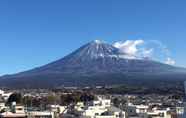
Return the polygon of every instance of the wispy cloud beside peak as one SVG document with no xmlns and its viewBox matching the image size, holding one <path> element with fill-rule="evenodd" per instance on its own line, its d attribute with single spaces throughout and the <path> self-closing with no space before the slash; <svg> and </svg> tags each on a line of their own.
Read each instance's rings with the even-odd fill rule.
<svg viewBox="0 0 186 118">
<path fill-rule="evenodd" d="M 152 40 L 146 41 L 142 39 L 137 39 L 139 40 L 129 40 L 116 42 L 112 45 L 115 47 L 119 49 L 121 53 L 125 54 L 124 55 L 128 54 L 127 55 L 138 58 L 146 58 L 159 61 L 164 63 L 166 64 L 173 65 L 177 62 L 174 61 L 174 59 L 170 58 L 171 54 L 169 49 L 168 49 L 166 45 L 165 45 L 161 42 L 157 40 Z"/>
<path fill-rule="evenodd" d="M 137 55 L 138 51 L 138 50 L 137 46 L 141 45 L 145 42 L 142 40 L 127 40 L 123 42 L 122 41 L 114 43 L 113 46 L 119 49 L 120 49 L 121 52 L 129 55 L 133 55 L 133 56 Z"/>
<path fill-rule="evenodd" d="M 174 60 L 169 57 L 168 57 L 166 61 L 164 62 L 167 64 L 171 65 L 175 65 L 175 60 Z"/>
</svg>

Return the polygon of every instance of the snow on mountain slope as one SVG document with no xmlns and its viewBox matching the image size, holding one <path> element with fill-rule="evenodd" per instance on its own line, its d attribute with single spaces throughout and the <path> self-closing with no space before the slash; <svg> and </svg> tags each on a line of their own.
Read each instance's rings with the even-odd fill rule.
<svg viewBox="0 0 186 118">
<path fill-rule="evenodd" d="M 103 80 L 101 79 L 109 78 L 108 82 L 109 81 L 115 81 L 119 83 L 125 79 L 140 78 L 147 78 L 144 76 L 148 75 L 148 77 L 160 79 L 158 78 L 165 78 L 165 75 L 175 75 L 182 74 L 186 72 L 186 70 L 182 68 L 179 68 L 165 64 L 150 60 L 143 59 L 143 58 L 139 59 L 135 57 L 130 58 L 132 57 L 127 54 L 121 53 L 119 49 L 111 45 L 99 40 L 95 40 L 81 47 L 75 51 L 68 55 L 63 58 L 48 64 L 34 69 L 19 73 L 2 77 L 0 82 L 4 84 L 13 82 L 9 82 L 12 80 L 19 83 L 29 81 L 37 81 L 46 81 L 47 84 L 55 85 L 59 82 L 64 83 L 68 82 L 73 84 L 76 80 L 79 83 L 86 80 L 87 82 L 91 80 L 87 78 L 99 78 L 99 80 L 93 81 L 98 83 Z M 116 81 L 119 76 L 120 81 Z M 126 76 L 130 76 L 130 78 L 126 78 Z M 105 80 L 105 85 L 107 82 Z"/>
</svg>

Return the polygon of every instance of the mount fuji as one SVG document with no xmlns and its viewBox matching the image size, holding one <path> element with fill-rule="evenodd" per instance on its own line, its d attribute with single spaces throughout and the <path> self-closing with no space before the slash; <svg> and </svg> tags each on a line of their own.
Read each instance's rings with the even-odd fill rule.
<svg viewBox="0 0 186 118">
<path fill-rule="evenodd" d="M 17 74 L 7 75 L 0 77 L 0 86 L 6 87 L 37 88 L 48 88 L 62 86 L 85 86 L 108 85 L 112 85 L 123 84 L 134 85 L 139 84 L 143 85 L 147 84 L 150 85 L 154 85 L 154 83 L 165 82 L 171 82 L 182 81 L 186 80 L 186 69 L 165 64 L 155 61 L 144 58 L 140 58 L 133 56 L 127 54 L 121 53 L 119 49 L 111 45 L 101 41 L 95 40 L 84 45 L 75 51 L 68 55 L 63 58 L 48 64 L 34 69 L 18 73 Z"/>
</svg>

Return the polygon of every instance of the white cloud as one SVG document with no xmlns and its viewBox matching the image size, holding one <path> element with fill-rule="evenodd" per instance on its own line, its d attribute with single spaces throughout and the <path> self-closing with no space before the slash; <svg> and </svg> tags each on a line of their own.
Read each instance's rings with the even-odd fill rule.
<svg viewBox="0 0 186 118">
<path fill-rule="evenodd" d="M 113 46 L 119 49 L 122 54 L 120 57 L 131 59 L 149 59 L 159 61 L 170 65 L 174 65 L 176 63 L 171 57 L 170 59 L 171 54 L 169 49 L 168 49 L 166 45 L 165 45 L 161 42 L 157 40 L 150 40 L 146 41 L 141 39 L 139 40 L 128 40 L 121 42 L 122 41 L 114 43 Z"/>
<path fill-rule="evenodd" d="M 122 54 L 123 52 L 123 57 L 127 57 L 125 56 L 132 58 L 130 59 L 141 58 L 151 58 L 153 52 L 153 48 L 147 48 L 143 45 L 145 45 L 145 41 L 140 39 L 141 40 L 127 40 L 124 42 L 117 42 L 113 44 L 113 46 L 119 49 Z"/>
<path fill-rule="evenodd" d="M 168 57 L 166 61 L 164 62 L 167 64 L 171 65 L 175 65 L 175 61 L 169 57 Z"/>
<path fill-rule="evenodd" d="M 119 49 L 120 49 L 121 52 L 125 54 L 131 55 L 132 56 L 136 56 L 136 55 L 138 51 L 138 50 L 137 46 L 141 45 L 145 42 L 142 40 L 128 40 L 124 42 L 117 42 L 113 44 L 113 46 Z"/>
<path fill-rule="evenodd" d="M 140 51 L 139 50 L 139 55 L 144 58 L 151 58 L 153 54 L 154 49 L 152 48 L 148 49 L 144 49 Z"/>
<path fill-rule="evenodd" d="M 163 53 L 168 56 L 170 55 L 170 52 L 166 45 L 165 45 L 161 42 L 157 40 L 150 40 L 149 43 L 154 44 L 158 47 L 155 47 L 161 49 L 162 53 Z"/>
</svg>

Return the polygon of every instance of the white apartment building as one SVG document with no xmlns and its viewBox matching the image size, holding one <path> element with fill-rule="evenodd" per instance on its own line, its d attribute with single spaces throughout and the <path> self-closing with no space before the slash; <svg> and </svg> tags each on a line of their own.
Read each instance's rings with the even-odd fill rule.
<svg viewBox="0 0 186 118">
<path fill-rule="evenodd" d="M 1 90 L 0 91 L 0 96 L 2 96 L 5 101 L 7 100 L 12 93 L 10 92 L 6 93 L 5 91 Z"/>
<path fill-rule="evenodd" d="M 125 112 L 117 108 L 112 106 L 111 104 L 111 100 L 109 99 L 104 99 L 100 97 L 98 97 L 98 100 L 94 101 L 85 107 L 83 112 L 82 115 L 87 118 L 125 118 L 126 116 Z"/>
<path fill-rule="evenodd" d="M 171 114 L 168 113 L 169 110 L 168 109 L 166 110 L 155 110 L 147 112 L 147 115 L 152 118 L 171 118 Z"/>
<path fill-rule="evenodd" d="M 130 113 L 128 114 L 140 114 L 147 113 L 147 112 L 149 108 L 149 106 L 147 105 L 135 105 L 131 103 L 128 103 L 127 108 L 129 110 L 126 110 Z"/>
</svg>

